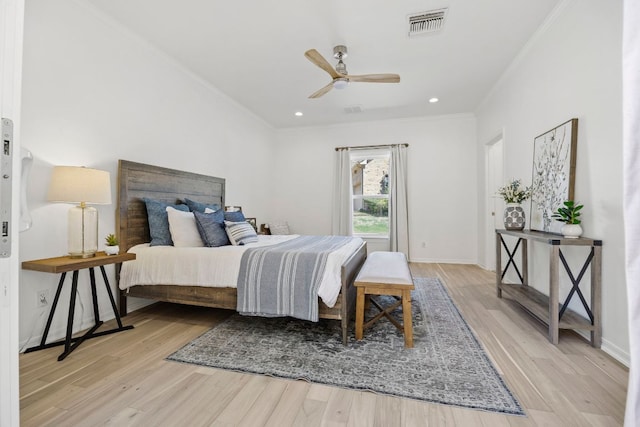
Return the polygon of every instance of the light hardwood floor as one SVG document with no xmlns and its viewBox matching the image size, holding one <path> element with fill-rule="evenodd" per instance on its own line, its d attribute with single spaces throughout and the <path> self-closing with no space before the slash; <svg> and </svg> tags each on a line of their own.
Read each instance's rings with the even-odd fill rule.
<svg viewBox="0 0 640 427">
<path fill-rule="evenodd" d="M 62 362 L 55 361 L 61 347 L 20 355 L 21 421 L 22 426 L 140 425 L 145 426 L 342 426 L 611 426 L 622 426 L 626 392 L 628 370 L 603 352 L 593 348 L 574 332 L 561 332 L 559 346 L 553 346 L 546 339 L 545 326 L 534 320 L 515 303 L 495 297 L 494 275 L 475 266 L 443 264 L 410 264 L 414 277 L 439 277 L 445 284 L 464 317 L 475 332 L 499 371 L 526 411 L 527 417 L 505 415 L 341 389 L 322 385 L 238 373 L 165 361 L 166 356 L 224 319 L 231 312 L 211 309 L 159 304 L 126 316 L 125 323 L 135 325 L 135 329 L 87 341 Z"/>
</svg>

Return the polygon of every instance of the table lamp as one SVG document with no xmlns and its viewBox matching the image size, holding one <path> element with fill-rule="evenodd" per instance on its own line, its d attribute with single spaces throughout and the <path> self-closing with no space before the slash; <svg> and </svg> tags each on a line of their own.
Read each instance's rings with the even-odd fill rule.
<svg viewBox="0 0 640 427">
<path fill-rule="evenodd" d="M 68 253 L 73 258 L 89 258 L 96 255 L 98 244 L 98 213 L 96 209 L 86 204 L 111 204 L 111 188 L 109 172 L 84 167 L 62 166 L 56 166 L 53 170 L 47 200 L 53 202 L 80 203 L 69 210 L 68 221 Z"/>
</svg>

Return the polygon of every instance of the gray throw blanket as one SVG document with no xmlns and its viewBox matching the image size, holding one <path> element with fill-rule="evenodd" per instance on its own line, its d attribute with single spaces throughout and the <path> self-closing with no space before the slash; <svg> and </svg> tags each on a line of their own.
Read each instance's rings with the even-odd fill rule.
<svg viewBox="0 0 640 427">
<path fill-rule="evenodd" d="M 325 268 L 328 255 L 347 243 L 352 237 L 336 236 L 301 236 L 276 245 L 248 249 L 244 252 L 241 263 L 237 287 L 237 309 L 240 314 L 270 317 L 287 316 L 318 322 L 318 290 Z"/>
</svg>

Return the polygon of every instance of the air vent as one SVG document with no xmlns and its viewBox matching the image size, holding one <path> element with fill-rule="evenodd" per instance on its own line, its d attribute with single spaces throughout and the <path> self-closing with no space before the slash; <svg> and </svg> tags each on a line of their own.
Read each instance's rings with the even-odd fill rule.
<svg viewBox="0 0 640 427">
<path fill-rule="evenodd" d="M 408 17 L 409 29 L 408 33 L 409 37 L 437 32 L 443 28 L 447 12 L 447 8 L 434 10 L 411 15 Z"/>
<path fill-rule="evenodd" d="M 362 111 L 362 109 L 360 105 L 354 105 L 352 106 L 348 106 L 344 108 L 345 113 L 348 114 L 361 113 Z"/>
</svg>

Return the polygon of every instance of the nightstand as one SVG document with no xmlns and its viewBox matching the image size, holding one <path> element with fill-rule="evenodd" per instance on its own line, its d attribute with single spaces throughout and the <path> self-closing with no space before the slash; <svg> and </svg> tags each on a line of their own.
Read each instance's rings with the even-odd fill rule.
<svg viewBox="0 0 640 427">
<path fill-rule="evenodd" d="M 84 340 L 125 330 L 132 329 L 133 325 L 123 326 L 107 277 L 104 266 L 112 264 L 119 264 L 136 258 L 135 254 L 127 253 L 115 255 L 107 255 L 103 252 L 98 252 L 95 257 L 90 258 L 78 259 L 67 256 L 29 261 L 22 262 L 22 269 L 51 273 L 60 273 L 61 276 L 40 345 L 26 349 L 26 353 L 61 345 L 65 346 L 64 352 L 58 357 L 58 361 L 62 360 L 78 347 Z M 95 325 L 80 337 L 72 337 L 73 331 L 73 323 L 78 282 L 78 272 L 83 269 L 89 269 Z M 73 272 L 66 335 L 64 340 L 46 344 L 46 341 L 63 286 L 67 272 Z M 114 314 L 118 324 L 117 328 L 99 332 L 94 332 L 104 323 L 100 319 L 99 314 L 97 293 L 94 268 L 99 266 Z M 116 274 L 118 274 L 120 265 L 116 265 Z"/>
</svg>

